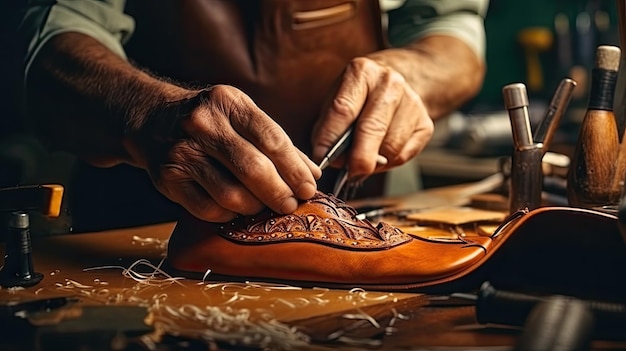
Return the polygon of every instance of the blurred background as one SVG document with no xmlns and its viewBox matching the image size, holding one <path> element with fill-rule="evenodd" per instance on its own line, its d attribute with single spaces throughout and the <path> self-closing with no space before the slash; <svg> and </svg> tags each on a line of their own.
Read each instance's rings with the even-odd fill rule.
<svg viewBox="0 0 626 351">
<path fill-rule="evenodd" d="M 616 0 L 527 0 L 523 1 L 491 0 L 485 24 L 487 35 L 487 71 L 484 85 L 479 95 L 456 113 L 437 122 L 436 132 L 432 143 L 418 159 L 422 177 L 422 186 L 426 188 L 436 186 L 477 180 L 497 172 L 498 156 L 511 154 L 512 142 L 508 115 L 504 109 L 501 90 L 504 85 L 515 82 L 526 83 L 529 95 L 531 121 L 534 125 L 542 116 L 560 80 L 569 76 L 579 84 L 552 144 L 555 151 L 567 154 L 576 141 L 579 125 L 585 111 L 589 86 L 588 81 L 594 59 L 595 49 L 598 45 L 619 45 Z M 23 1 L 5 1 L 0 16 L 0 44 L 4 49 L 0 55 L 0 188 L 22 184 L 55 183 L 65 184 L 71 168 L 72 158 L 62 153 L 51 153 L 25 132 L 19 118 L 18 88 L 20 84 L 15 53 L 22 49 L 17 44 L 15 34 Z M 62 216 L 53 231 L 67 232 L 68 220 Z"/>
<path fill-rule="evenodd" d="M 587 73 L 594 63 L 595 48 L 599 45 L 619 45 L 619 39 L 616 0 L 531 0 L 519 1 L 491 0 L 485 23 L 487 35 L 487 61 L 488 67 L 485 84 L 480 94 L 468 107 L 473 110 L 500 108 L 502 104 L 501 87 L 510 82 L 526 82 L 530 99 L 549 100 L 560 79 L 568 75 L 578 81 L 578 74 L 582 72 Z M 581 90 L 578 98 L 586 98 Z"/>
<path fill-rule="evenodd" d="M 484 85 L 478 96 L 462 108 L 459 112 L 437 122 L 434 140 L 420 159 L 424 188 L 479 179 L 497 171 L 497 156 L 512 154 L 512 143 L 510 121 L 502 97 L 502 87 L 508 84 L 519 82 L 526 84 L 530 102 L 529 111 L 532 127 L 536 126 L 543 115 L 560 81 L 568 76 L 578 82 L 572 99 L 553 139 L 551 151 L 570 155 L 578 137 L 579 126 L 585 112 L 589 88 L 590 74 L 594 64 L 596 46 L 602 45 L 619 45 L 619 36 L 616 0 L 533 0 L 519 1 L 491 0 L 485 22 L 487 43 L 486 59 L 487 69 Z"/>
</svg>

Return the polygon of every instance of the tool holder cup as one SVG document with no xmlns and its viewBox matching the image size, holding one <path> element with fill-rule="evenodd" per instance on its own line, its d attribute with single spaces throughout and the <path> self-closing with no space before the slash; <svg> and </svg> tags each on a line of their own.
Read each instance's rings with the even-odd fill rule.
<svg viewBox="0 0 626 351">
<path fill-rule="evenodd" d="M 513 153 L 511 160 L 509 186 L 509 212 L 512 213 L 522 210 L 532 210 L 541 206 L 542 202 L 542 197 L 543 174 L 542 170 L 543 146 L 540 142 L 522 147 L 516 148 Z"/>
<path fill-rule="evenodd" d="M 521 210 L 531 211 L 541 206 L 541 197 L 543 184 L 542 161 L 544 153 L 544 145 L 540 142 L 535 142 L 531 129 L 528 108 L 529 104 L 526 87 L 523 83 L 513 83 L 502 87 L 503 99 L 510 118 L 514 149 L 511 161 L 509 187 L 509 210 L 511 214 Z"/>
</svg>

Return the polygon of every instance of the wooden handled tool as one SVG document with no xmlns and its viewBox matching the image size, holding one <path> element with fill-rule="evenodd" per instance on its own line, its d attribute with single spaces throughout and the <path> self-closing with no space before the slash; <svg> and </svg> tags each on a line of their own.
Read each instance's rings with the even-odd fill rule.
<svg viewBox="0 0 626 351">
<path fill-rule="evenodd" d="M 618 156 L 620 147 L 616 122 L 613 110 L 613 99 L 620 59 L 620 49 L 615 46 L 600 46 L 597 48 L 595 67 L 592 72 L 592 84 L 586 113 L 582 122 L 575 151 L 568 174 L 568 200 L 571 205 L 577 207 L 593 207 L 614 204 L 619 200 L 621 189 L 615 189 L 614 183 L 616 174 L 622 166 L 616 167 L 616 160 Z M 625 154 L 619 158 L 625 158 Z"/>
</svg>

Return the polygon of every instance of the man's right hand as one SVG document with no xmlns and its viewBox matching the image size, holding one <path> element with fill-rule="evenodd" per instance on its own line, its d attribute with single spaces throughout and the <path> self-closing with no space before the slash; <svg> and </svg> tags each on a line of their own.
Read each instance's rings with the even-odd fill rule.
<svg viewBox="0 0 626 351">
<path fill-rule="evenodd" d="M 233 86 L 219 85 L 203 91 L 198 103 L 187 117 L 180 119 L 174 129 L 178 130 L 180 135 L 158 142 L 141 131 L 131 133 L 125 144 L 134 162 L 147 169 L 156 187 L 171 200 L 180 204 L 199 219 L 215 222 L 228 221 L 238 214 L 251 215 L 259 212 L 266 206 L 278 213 L 290 213 L 296 209 L 299 199 L 310 199 L 316 192 L 316 179 L 321 176 L 321 171 L 309 158 L 296 148 L 282 128 L 254 104 L 248 96 Z"/>
</svg>

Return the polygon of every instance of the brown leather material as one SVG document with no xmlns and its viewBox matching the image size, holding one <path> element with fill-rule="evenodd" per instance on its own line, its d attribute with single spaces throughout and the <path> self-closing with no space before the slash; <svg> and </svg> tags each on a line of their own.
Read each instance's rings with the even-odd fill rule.
<svg viewBox="0 0 626 351">
<path fill-rule="evenodd" d="M 356 219 L 357 212 L 340 199 L 318 192 L 314 197 L 302 203 L 294 214 L 283 216 L 277 215 L 268 210 L 256 216 L 240 216 L 229 223 L 211 224 L 207 231 L 239 243 L 259 244 L 302 241 L 315 242 L 351 250 L 384 249 L 403 244 L 412 240 L 411 236 L 404 233 L 399 229 L 384 223 L 379 223 L 377 227 L 368 221 Z"/>
<path fill-rule="evenodd" d="M 313 124 L 334 83 L 351 59 L 386 47 L 381 27 L 381 16 L 378 0 L 176 0 L 160 1 L 158 6 L 148 0 L 129 0 L 126 11 L 136 19 L 135 33 L 125 48 L 133 61 L 157 73 L 186 83 L 207 84 L 228 84 L 237 87 L 246 93 L 287 131 L 296 145 L 307 154 L 311 148 L 311 132 Z"/>
<path fill-rule="evenodd" d="M 452 243 L 434 242 L 409 236 L 397 230 L 391 235 L 370 235 L 365 238 L 353 236 L 347 227 L 360 227 L 362 233 L 375 228 L 369 222 L 356 220 L 354 210 L 329 209 L 327 202 L 318 200 L 333 197 L 319 194 L 314 199 L 304 202 L 293 214 L 275 217 L 266 217 L 262 223 L 251 227 L 274 227 L 270 222 L 279 219 L 294 223 L 289 217 L 298 217 L 300 223 L 308 223 L 307 218 L 315 218 L 314 222 L 331 224 L 320 229 L 335 243 L 313 240 L 297 234 L 280 241 L 248 241 L 234 240 L 227 233 L 239 225 L 239 231 L 245 231 L 249 226 L 241 222 L 218 224 L 203 222 L 191 216 L 185 217 L 179 221 L 169 242 L 168 259 L 173 267 L 182 271 L 203 273 L 210 269 L 213 273 L 233 276 L 264 277 L 279 279 L 355 284 L 368 284 L 374 282 L 382 284 L 402 284 L 441 279 L 459 272 L 484 257 L 490 243 L 490 238 L 478 237 L 475 241 Z M 364 243 L 379 241 L 378 248 L 370 243 L 363 245 L 350 245 L 360 241 Z M 377 232 L 384 232 L 388 226 L 382 223 Z M 348 242 L 347 246 L 337 246 L 338 240 Z M 287 237 L 292 232 L 282 232 L 281 237 Z M 333 199 L 332 203 L 341 204 L 340 200 Z"/>
<path fill-rule="evenodd" d="M 564 207 L 543 207 L 508 222 L 493 236 L 468 235 L 462 240 L 447 243 L 427 240 L 414 236 L 410 241 L 383 249 L 350 248 L 328 245 L 315 241 L 302 240 L 260 243 L 234 241 L 214 232 L 215 225 L 188 216 L 180 219 L 169 241 L 168 260 L 171 267 L 187 274 L 200 276 L 210 270 L 212 276 L 233 279 L 265 279 L 296 284 L 343 288 L 356 287 L 379 290 L 405 290 L 436 293 L 475 290 L 487 279 L 500 288 L 556 293 L 613 300 L 626 298 L 626 280 L 622 272 L 626 269 L 626 246 L 617 227 L 616 217 L 592 210 Z M 293 215 L 306 216 L 308 206 L 303 206 Z M 330 219 L 335 214 L 326 212 Z"/>
<path fill-rule="evenodd" d="M 448 280 L 448 289 L 464 285 L 476 286 L 480 281 L 489 280 L 500 288 L 531 291 L 545 293 L 557 293 L 588 298 L 626 301 L 626 244 L 620 233 L 618 221 L 616 216 L 593 210 L 571 207 L 544 207 L 532 211 L 514 222 L 502 232 L 502 236 L 494 240 L 495 245 L 484 261 L 474 266 L 462 275 L 451 276 Z"/>
</svg>

